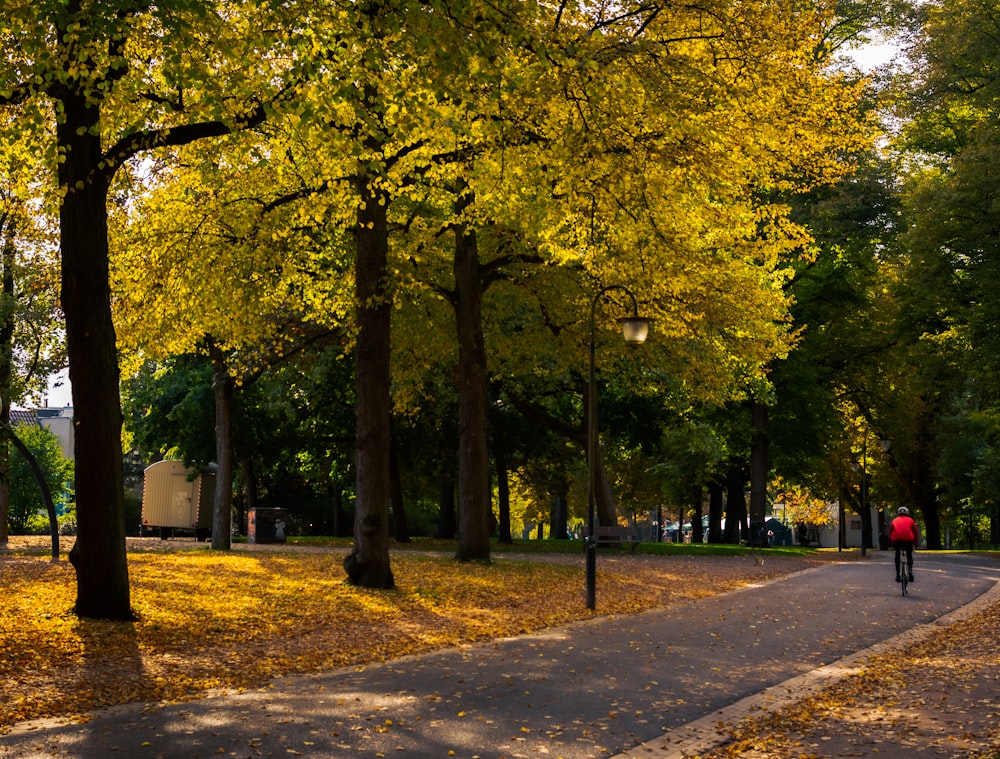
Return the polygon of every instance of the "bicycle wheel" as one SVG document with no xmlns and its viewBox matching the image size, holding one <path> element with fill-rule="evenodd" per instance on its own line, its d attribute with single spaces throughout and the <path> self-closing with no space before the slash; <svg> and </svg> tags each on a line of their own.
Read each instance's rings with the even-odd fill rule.
<svg viewBox="0 0 1000 759">
<path fill-rule="evenodd" d="M 908 596 L 908 581 L 907 576 L 905 573 L 901 575 L 902 579 L 900 583 L 901 591 L 903 596 Z"/>
</svg>

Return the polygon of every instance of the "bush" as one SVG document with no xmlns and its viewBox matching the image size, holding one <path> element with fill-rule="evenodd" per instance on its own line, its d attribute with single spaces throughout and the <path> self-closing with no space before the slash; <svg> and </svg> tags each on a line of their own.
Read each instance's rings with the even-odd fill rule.
<svg viewBox="0 0 1000 759">
<path fill-rule="evenodd" d="M 141 535 L 141 524 L 142 502 L 141 495 L 131 491 L 126 491 L 124 498 L 126 535 L 131 536 L 137 536 Z"/>
</svg>

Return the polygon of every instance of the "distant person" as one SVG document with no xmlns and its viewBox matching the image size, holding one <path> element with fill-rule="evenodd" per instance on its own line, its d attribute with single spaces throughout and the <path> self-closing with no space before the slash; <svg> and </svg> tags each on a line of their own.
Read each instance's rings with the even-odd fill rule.
<svg viewBox="0 0 1000 759">
<path fill-rule="evenodd" d="M 907 580 L 913 583 L 913 550 L 919 539 L 919 534 L 916 522 L 910 515 L 908 507 L 902 506 L 897 510 L 897 515 L 891 522 L 889 532 L 889 538 L 894 550 L 894 558 L 897 582 L 902 582 L 901 552 L 905 550 L 907 569 Z"/>
</svg>

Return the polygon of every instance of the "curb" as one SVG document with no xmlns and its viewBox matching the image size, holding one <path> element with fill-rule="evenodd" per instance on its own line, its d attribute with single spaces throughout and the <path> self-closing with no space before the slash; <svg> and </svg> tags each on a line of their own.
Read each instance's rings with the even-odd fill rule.
<svg viewBox="0 0 1000 759">
<path fill-rule="evenodd" d="M 706 752 L 722 747 L 732 740 L 731 728 L 740 722 L 750 718 L 777 711 L 815 693 L 847 676 L 862 672 L 868 657 L 917 643 L 940 629 L 968 619 L 987 607 L 1000 602 L 1000 581 L 989 590 L 971 602 L 930 622 L 918 625 L 887 640 L 850 655 L 830 665 L 826 665 L 768 688 L 687 724 L 667 731 L 663 736 L 615 755 L 609 759 L 692 759 Z"/>
</svg>

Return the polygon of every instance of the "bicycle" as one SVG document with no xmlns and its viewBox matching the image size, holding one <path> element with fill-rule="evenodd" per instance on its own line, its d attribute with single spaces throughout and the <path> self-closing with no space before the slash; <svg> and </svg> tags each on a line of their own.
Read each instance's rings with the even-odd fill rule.
<svg viewBox="0 0 1000 759">
<path fill-rule="evenodd" d="M 908 596 L 908 587 L 910 580 L 909 576 L 912 571 L 912 565 L 908 560 L 908 550 L 900 547 L 895 547 L 896 558 L 895 563 L 899 585 L 903 596 Z"/>
</svg>

